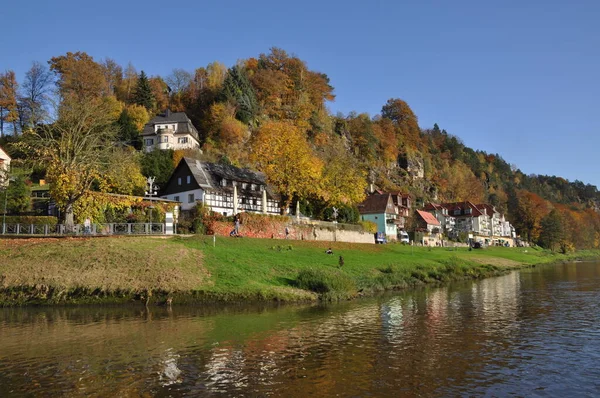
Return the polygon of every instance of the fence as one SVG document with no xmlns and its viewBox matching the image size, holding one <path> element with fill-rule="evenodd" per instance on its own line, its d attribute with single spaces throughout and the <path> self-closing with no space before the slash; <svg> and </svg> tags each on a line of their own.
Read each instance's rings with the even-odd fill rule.
<svg viewBox="0 0 600 398">
<path fill-rule="evenodd" d="M 87 231 L 83 224 L 76 224 L 72 229 L 68 229 L 64 224 L 50 225 L 46 224 L 42 225 L 28 224 L 8 224 L 2 224 L 0 231 L 2 235 L 30 235 L 34 236 L 67 235 L 73 236 L 94 235 L 164 235 L 166 230 L 165 224 L 161 223 L 118 223 L 96 224 L 91 224 Z"/>
</svg>

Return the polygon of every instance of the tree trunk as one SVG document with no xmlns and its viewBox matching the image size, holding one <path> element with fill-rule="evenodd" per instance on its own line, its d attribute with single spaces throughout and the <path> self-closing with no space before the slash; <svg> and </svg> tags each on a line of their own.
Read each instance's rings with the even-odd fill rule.
<svg viewBox="0 0 600 398">
<path fill-rule="evenodd" d="M 64 217 L 64 222 L 66 231 L 69 233 L 73 232 L 74 228 L 74 222 L 73 205 L 72 203 L 68 203 L 65 208 Z"/>
</svg>

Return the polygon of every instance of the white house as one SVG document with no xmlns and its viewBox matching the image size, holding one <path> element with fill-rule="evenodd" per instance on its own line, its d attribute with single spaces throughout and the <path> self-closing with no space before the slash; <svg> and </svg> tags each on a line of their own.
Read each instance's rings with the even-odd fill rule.
<svg viewBox="0 0 600 398">
<path fill-rule="evenodd" d="M 11 159 L 9 155 L 0 147 L 0 186 L 4 186 L 8 184 L 8 174 L 10 166 Z"/>
<path fill-rule="evenodd" d="M 271 214 L 280 214 L 279 196 L 273 192 L 266 183 L 266 178 L 264 174 L 247 169 L 242 169 L 229 165 L 202 162 L 198 160 L 185 157 L 179 163 L 161 193 L 161 198 L 168 199 L 181 202 L 181 211 L 189 211 L 199 202 L 205 203 L 214 211 L 226 216 L 230 216 L 241 211 Z"/>
<path fill-rule="evenodd" d="M 142 133 L 143 147 L 146 152 L 149 152 L 156 148 L 164 150 L 171 149 L 199 149 L 200 147 L 198 132 L 184 112 L 172 112 L 168 110 L 163 114 L 152 118 L 145 126 Z"/>
</svg>

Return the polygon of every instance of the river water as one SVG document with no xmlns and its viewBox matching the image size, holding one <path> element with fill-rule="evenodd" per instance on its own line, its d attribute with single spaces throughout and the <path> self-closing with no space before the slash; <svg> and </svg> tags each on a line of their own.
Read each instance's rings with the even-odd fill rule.
<svg viewBox="0 0 600 398">
<path fill-rule="evenodd" d="M 140 307 L 113 307 L 0 309 L 0 396 L 281 396 L 286 397 L 383 396 L 600 396 L 600 263 L 572 263 L 563 265 L 538 267 L 484 280 L 329 305 L 293 306 L 254 306 L 146 308 Z"/>
</svg>

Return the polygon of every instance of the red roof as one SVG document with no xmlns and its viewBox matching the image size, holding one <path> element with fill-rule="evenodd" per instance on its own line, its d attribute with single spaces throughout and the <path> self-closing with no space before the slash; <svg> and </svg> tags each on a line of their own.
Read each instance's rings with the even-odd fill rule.
<svg viewBox="0 0 600 398">
<path fill-rule="evenodd" d="M 439 221 L 435 218 L 435 216 L 430 213 L 424 211 L 418 210 L 416 211 L 419 215 L 427 224 L 440 226 L 440 225 Z"/>
</svg>

